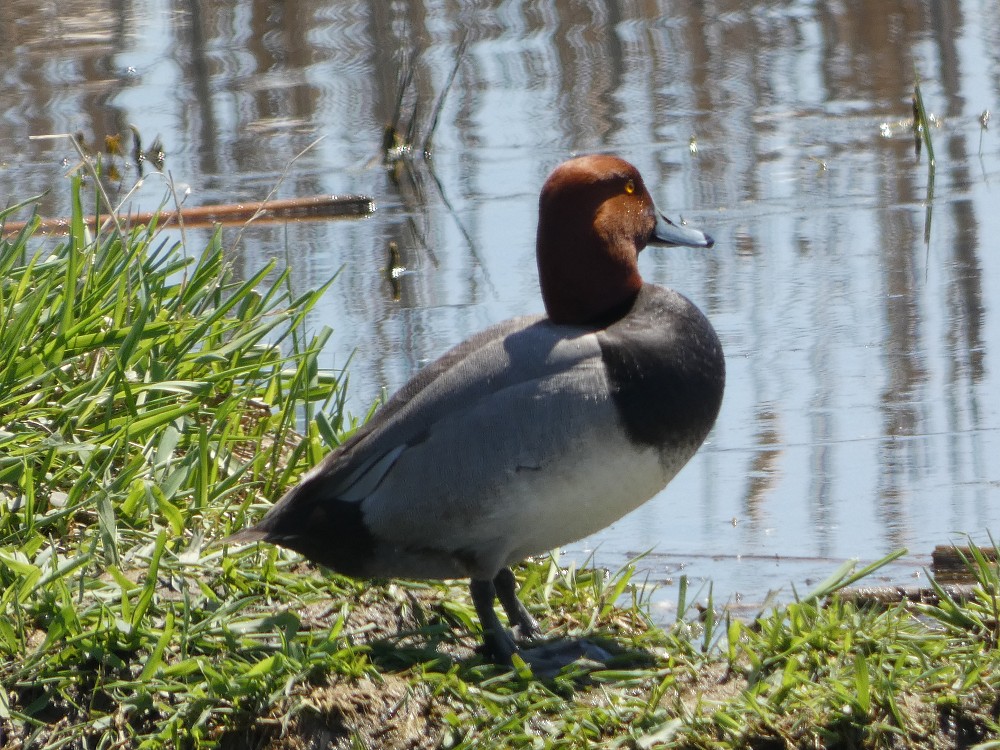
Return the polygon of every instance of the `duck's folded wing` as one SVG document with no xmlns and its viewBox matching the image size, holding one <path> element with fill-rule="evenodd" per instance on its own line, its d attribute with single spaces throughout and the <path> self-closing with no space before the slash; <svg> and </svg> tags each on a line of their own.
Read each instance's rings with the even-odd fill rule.
<svg viewBox="0 0 1000 750">
<path fill-rule="evenodd" d="M 315 560 L 350 574 L 437 577 L 484 573 L 511 557 L 540 551 L 588 532 L 621 515 L 623 510 L 578 505 L 576 518 L 562 518 L 579 482 L 600 484 L 588 496 L 616 495 L 622 480 L 604 463 L 620 460 L 620 451 L 628 449 L 610 395 L 599 343 L 594 333 L 529 319 L 486 330 L 447 354 L 401 390 L 351 442 L 326 458 L 278 503 L 255 529 L 256 536 L 294 548 Z M 643 467 L 642 494 L 650 483 Z M 540 519 L 533 529 L 530 519 L 533 515 Z M 629 498 L 636 493 L 627 481 Z"/>
</svg>

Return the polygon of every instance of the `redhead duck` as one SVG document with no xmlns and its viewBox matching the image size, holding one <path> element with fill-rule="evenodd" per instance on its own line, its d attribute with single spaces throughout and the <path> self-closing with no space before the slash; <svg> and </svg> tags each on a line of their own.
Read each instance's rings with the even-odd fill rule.
<svg viewBox="0 0 1000 750">
<path fill-rule="evenodd" d="M 265 541 L 292 549 L 344 575 L 367 578 L 471 579 L 471 595 L 484 632 L 486 653 L 507 664 L 518 650 L 513 635 L 502 626 L 493 607 L 497 598 L 520 637 L 537 637 L 540 628 L 517 596 L 510 565 L 585 537 L 611 524 L 658 493 L 695 453 L 716 421 L 724 391 L 725 367 L 721 344 L 711 324 L 695 305 L 679 293 L 641 281 L 637 254 L 648 244 L 712 247 L 713 239 L 698 230 L 674 224 L 657 211 L 637 169 L 614 156 L 594 155 L 569 160 L 554 169 L 541 190 L 537 236 L 537 261 L 546 315 L 511 318 L 472 336 L 423 369 L 382 406 L 372 419 L 310 471 L 269 510 L 259 523 L 228 538 L 229 542 Z"/>
</svg>

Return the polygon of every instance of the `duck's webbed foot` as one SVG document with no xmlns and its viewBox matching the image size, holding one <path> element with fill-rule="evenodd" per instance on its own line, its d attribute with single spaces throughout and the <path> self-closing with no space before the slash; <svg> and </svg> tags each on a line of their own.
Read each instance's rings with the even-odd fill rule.
<svg viewBox="0 0 1000 750">
<path fill-rule="evenodd" d="M 549 679 L 555 677 L 565 668 L 571 665 L 576 665 L 587 670 L 606 668 L 613 659 L 613 655 L 597 643 L 586 638 L 572 639 L 564 639 L 560 638 L 518 651 L 519 656 L 530 666 L 533 674 L 536 678 Z"/>
<path fill-rule="evenodd" d="M 585 661 L 595 665 L 601 665 L 611 660 L 611 654 L 597 644 L 585 639 L 563 639 L 519 649 L 512 633 L 501 624 L 494 608 L 494 600 L 499 599 L 519 639 L 535 639 L 542 633 L 540 627 L 517 596 L 515 579 L 510 569 L 504 568 L 491 580 L 473 579 L 470 584 L 472 598 L 484 632 L 484 650 L 487 657 L 499 664 L 513 665 L 513 656 L 516 652 L 537 677 L 548 678 L 557 674 L 565 667 L 575 662 Z"/>
</svg>

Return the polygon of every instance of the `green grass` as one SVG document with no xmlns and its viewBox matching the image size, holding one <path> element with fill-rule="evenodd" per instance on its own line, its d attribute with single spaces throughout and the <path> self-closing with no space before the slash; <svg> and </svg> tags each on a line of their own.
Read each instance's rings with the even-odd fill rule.
<svg viewBox="0 0 1000 750">
<path fill-rule="evenodd" d="M 311 418 L 317 406 L 341 413 L 339 380 L 319 372 L 315 361 L 329 331 L 305 339 L 304 318 L 323 290 L 292 299 L 281 273 L 261 292 L 269 266 L 244 282 L 232 278 L 218 235 L 194 258 L 158 239 L 154 227 L 89 236 L 83 226 L 80 184 L 75 185 L 72 233 L 66 241 L 31 242 L 31 228 L 0 244 L 0 605 L 0 675 L 7 693 L 0 701 L 0 717 L 19 726 L 18 733 L 45 736 L 50 746 L 79 743 L 81 737 L 164 745 L 207 740 L 247 705 L 255 706 L 281 683 L 294 678 L 294 669 L 267 667 L 298 647 L 278 648 L 271 641 L 274 625 L 248 612 L 284 579 L 276 561 L 242 571 L 210 541 L 248 521 L 247 508 L 262 497 L 274 497 L 302 467 L 318 460 L 341 425 Z M 309 578 L 291 576 L 288 594 L 310 589 Z M 328 645 L 302 652 L 301 671 Z M 305 440 L 294 431 L 303 422 L 311 425 Z"/>
<path fill-rule="evenodd" d="M 31 227 L 0 245 L 0 746 L 24 748 L 351 748 L 956 747 L 997 746 L 1000 677 L 997 569 L 975 551 L 969 562 L 979 581 L 972 601 L 866 609 L 836 599 L 836 589 L 877 567 L 838 571 L 815 592 L 742 623 L 710 607 L 700 615 L 687 605 L 686 584 L 679 590 L 678 617 L 670 627 L 654 627 L 633 567 L 614 572 L 560 567 L 555 559 L 531 562 L 518 569 L 523 598 L 551 634 L 599 640 L 614 656 L 610 664 L 576 664 L 549 680 L 487 664 L 474 652 L 479 628 L 463 583 L 357 582 L 318 570 L 267 544 L 233 551 L 214 542 L 249 522 L 352 427 L 343 417 L 343 379 L 319 371 L 316 358 L 328 331 L 306 335 L 306 316 L 324 289 L 293 297 L 285 276 L 268 266 L 244 282 L 232 276 L 218 235 L 199 254 L 165 243 L 154 227 L 110 228 L 91 237 L 83 227 L 80 184 L 75 185 L 73 230 L 65 241 L 35 237 Z"/>
</svg>

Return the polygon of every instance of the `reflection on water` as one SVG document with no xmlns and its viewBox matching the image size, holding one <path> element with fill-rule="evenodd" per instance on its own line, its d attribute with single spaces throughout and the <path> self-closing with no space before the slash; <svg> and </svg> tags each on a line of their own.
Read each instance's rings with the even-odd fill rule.
<svg viewBox="0 0 1000 750">
<path fill-rule="evenodd" d="M 93 144 L 134 124 L 146 138 L 162 137 L 169 176 L 199 203 L 264 197 L 274 186 L 282 197 L 328 192 L 371 193 L 380 205 L 375 217 L 363 222 L 259 228 L 245 234 L 232 259 L 249 272 L 273 256 L 287 258 L 302 287 L 341 273 L 313 323 L 336 328 L 326 365 L 350 364 L 353 409 L 361 413 L 382 388 L 394 389 L 430 358 L 489 322 L 540 309 L 532 252 L 537 191 L 550 168 L 574 151 L 614 150 L 638 164 L 660 205 L 715 234 L 716 250 L 648 251 L 642 261 L 647 278 L 683 290 L 711 316 L 726 346 L 730 380 L 722 414 L 708 445 L 667 491 L 614 528 L 567 551 L 611 567 L 640 552 L 652 580 L 671 581 L 681 572 L 714 580 L 716 598 L 759 602 L 769 587 L 805 587 L 849 556 L 871 559 L 904 545 L 913 556 L 892 571 L 899 581 L 919 571 L 933 545 L 1000 529 L 1000 306 L 999 212 L 1000 148 L 995 130 L 982 131 L 980 113 L 1000 108 L 1000 17 L 972 0 L 930 3 L 571 2 L 494 3 L 260 2 L 170 0 L 34 2 L 8 0 L 0 10 L 0 65 L 5 72 L 0 139 L 5 202 L 57 186 L 73 152 L 64 141 L 28 141 L 28 135 L 80 131 Z M 385 170 L 379 150 L 408 69 L 413 78 L 400 103 L 400 120 L 427 134 L 435 100 L 448 88 L 430 155 Z M 915 71 L 937 124 L 932 131 L 937 159 L 934 199 L 927 205 L 928 164 L 914 155 L 909 119 Z M 150 209 L 166 195 L 166 178 L 151 172 L 135 199 Z M 398 295 L 384 277 L 390 242 L 398 246 Z M 67 210 L 66 190 L 57 188 L 42 199 L 49 214 Z M 445 86 L 465 39 L 453 86 Z M 123 192 L 138 175 L 124 166 Z"/>
</svg>

